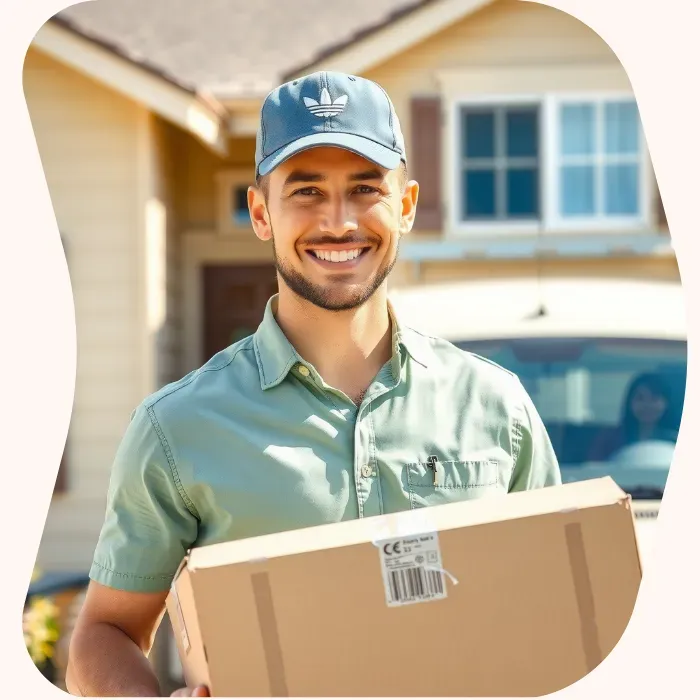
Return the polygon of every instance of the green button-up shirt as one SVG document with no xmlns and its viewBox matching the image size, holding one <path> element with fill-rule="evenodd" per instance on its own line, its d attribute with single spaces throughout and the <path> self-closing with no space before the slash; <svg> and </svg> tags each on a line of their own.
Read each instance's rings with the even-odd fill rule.
<svg viewBox="0 0 700 700">
<path fill-rule="evenodd" d="M 304 527 L 560 484 L 559 465 L 538 413 L 517 377 L 494 363 L 401 325 L 392 311 L 393 355 L 374 379 L 359 406 L 324 381 L 315 368 L 297 353 L 274 319 L 275 297 L 270 299 L 258 332 L 218 353 L 203 366 L 148 397 L 135 411 L 116 455 L 109 488 L 107 512 L 91 570 L 92 579 L 115 588 L 140 591 L 165 591 L 188 548 Z"/>
</svg>

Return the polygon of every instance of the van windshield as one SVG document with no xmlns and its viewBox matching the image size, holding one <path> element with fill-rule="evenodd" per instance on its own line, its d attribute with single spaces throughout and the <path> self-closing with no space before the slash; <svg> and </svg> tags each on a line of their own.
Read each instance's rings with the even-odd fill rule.
<svg viewBox="0 0 700 700">
<path fill-rule="evenodd" d="M 659 340 L 543 338 L 523 339 L 519 338 L 456 342 L 457 346 L 496 362 L 517 375 L 530 395 L 546 426 L 561 467 L 563 481 L 567 482 L 609 475 L 636 499 L 657 499 L 662 497 L 675 446 L 684 402 L 687 361 L 687 344 L 683 341 Z"/>
</svg>

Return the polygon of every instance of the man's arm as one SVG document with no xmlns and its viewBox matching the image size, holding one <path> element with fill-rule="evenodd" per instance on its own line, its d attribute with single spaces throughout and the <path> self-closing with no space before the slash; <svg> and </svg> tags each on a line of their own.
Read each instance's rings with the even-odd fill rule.
<svg viewBox="0 0 700 700">
<path fill-rule="evenodd" d="M 162 424 L 158 433 L 155 429 L 156 416 L 143 404 L 134 413 L 116 455 L 110 479 L 105 520 L 98 541 L 90 573 L 91 583 L 70 644 L 67 680 L 68 691 L 76 695 L 105 696 L 158 697 L 160 693 L 157 680 L 147 658 L 156 631 L 165 611 L 165 603 L 173 577 L 187 550 L 197 540 L 198 518 L 176 474 L 176 450 L 165 450 Z"/>
<path fill-rule="evenodd" d="M 561 484 L 561 475 L 558 461 L 549 436 L 542 420 L 528 393 L 518 379 L 518 401 L 519 407 L 514 418 L 515 464 L 509 490 L 513 492 L 536 489 Z"/>
<path fill-rule="evenodd" d="M 152 645 L 155 633 L 164 613 L 167 592 L 145 593 L 121 591 L 91 581 L 85 601 L 71 639 L 66 680 L 67 689 L 72 695 L 99 697 L 160 697 L 159 684 L 147 657 Z"/>
<path fill-rule="evenodd" d="M 167 592 L 141 593 L 122 591 L 91 582 L 85 601 L 71 639 L 66 684 L 69 693 L 76 696 L 103 697 L 161 697 L 161 692 L 157 678 L 148 658 L 158 626 L 164 615 Z M 205 687 L 179 689 L 172 696 L 191 696 L 206 697 L 210 694 Z"/>
</svg>

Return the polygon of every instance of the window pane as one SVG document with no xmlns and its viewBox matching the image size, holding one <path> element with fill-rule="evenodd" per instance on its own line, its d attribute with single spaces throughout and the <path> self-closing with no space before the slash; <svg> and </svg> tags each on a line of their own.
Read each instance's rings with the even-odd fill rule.
<svg viewBox="0 0 700 700">
<path fill-rule="evenodd" d="M 512 157 L 536 157 L 538 153 L 538 121 L 536 109 L 531 108 L 525 109 L 510 109 L 506 115 L 506 155 Z"/>
<path fill-rule="evenodd" d="M 250 221 L 247 200 L 247 186 L 237 186 L 233 188 L 232 195 L 232 218 L 235 224 L 245 224 Z"/>
<path fill-rule="evenodd" d="M 509 217 L 535 217 L 538 213 L 538 170 L 534 168 L 528 168 L 516 169 L 512 168 L 507 170 L 507 213 Z"/>
<path fill-rule="evenodd" d="M 593 166 L 563 166 L 561 172 L 560 211 L 562 216 L 591 215 L 595 213 L 595 175 Z"/>
<path fill-rule="evenodd" d="M 495 116 L 493 110 L 485 110 L 473 111 L 464 112 L 463 127 L 465 154 L 466 158 L 493 158 L 495 154 Z"/>
<path fill-rule="evenodd" d="M 635 102 L 622 102 L 618 103 L 609 103 L 605 105 L 605 144 L 606 152 L 611 154 L 632 153 L 638 153 L 638 136 L 639 126 L 637 106 Z"/>
<path fill-rule="evenodd" d="M 465 203 L 464 218 L 472 219 L 477 218 L 494 218 L 496 213 L 495 188 L 495 170 L 466 170 L 463 183 L 464 188 L 463 201 Z"/>
<path fill-rule="evenodd" d="M 592 154 L 596 151 L 595 142 L 595 115 L 594 104 L 569 104 L 563 106 L 561 110 L 561 147 L 563 155 L 579 155 Z"/>
<path fill-rule="evenodd" d="M 605 210 L 607 214 L 634 215 L 639 213 L 638 188 L 638 165 L 609 165 L 605 167 L 604 176 Z"/>
</svg>

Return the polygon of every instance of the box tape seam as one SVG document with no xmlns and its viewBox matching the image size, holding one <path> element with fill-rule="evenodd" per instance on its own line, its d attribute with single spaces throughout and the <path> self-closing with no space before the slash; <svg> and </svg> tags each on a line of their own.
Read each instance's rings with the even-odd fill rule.
<svg viewBox="0 0 700 700">
<path fill-rule="evenodd" d="M 565 534 L 569 558 L 570 568 L 574 585 L 581 628 L 581 640 L 589 673 L 602 662 L 602 654 L 596 617 L 595 603 L 581 525 L 579 522 L 565 524 Z"/>
<path fill-rule="evenodd" d="M 251 580 L 266 663 L 271 695 L 275 697 L 288 697 L 287 681 L 272 594 L 268 571 L 251 574 Z"/>
</svg>

